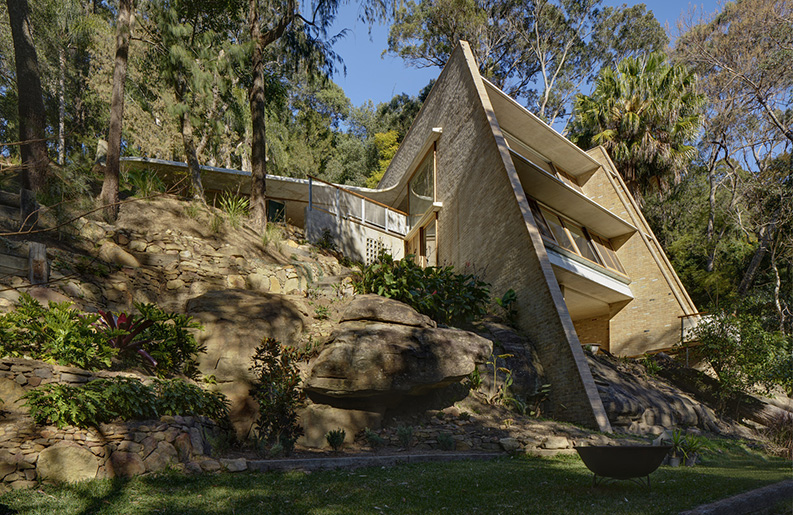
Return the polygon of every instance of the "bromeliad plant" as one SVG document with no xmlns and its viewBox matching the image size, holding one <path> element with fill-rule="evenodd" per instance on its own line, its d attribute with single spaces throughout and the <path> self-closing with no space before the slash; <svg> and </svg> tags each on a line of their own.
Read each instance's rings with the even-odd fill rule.
<svg viewBox="0 0 793 515">
<path fill-rule="evenodd" d="M 125 360 L 138 355 L 159 375 L 182 374 L 192 378 L 197 374 L 196 357 L 203 349 L 189 330 L 202 328 L 188 316 L 166 312 L 152 304 L 135 304 L 138 314 L 102 312 L 98 314 L 84 313 L 72 308 L 69 303 L 51 303 L 46 307 L 24 292 L 20 297 L 15 310 L 0 316 L 0 356 L 27 357 L 92 370 L 111 367 L 115 358 Z"/>
<path fill-rule="evenodd" d="M 192 317 L 175 313 L 168 313 L 153 304 L 135 303 L 139 315 L 123 313 L 116 314 L 99 310 L 110 346 L 118 351 L 122 357 L 127 357 L 131 354 L 137 354 L 160 375 L 180 373 L 193 378 L 197 375 L 196 355 L 204 350 L 197 342 L 189 329 L 201 329 L 201 325 L 193 321 Z"/>
</svg>

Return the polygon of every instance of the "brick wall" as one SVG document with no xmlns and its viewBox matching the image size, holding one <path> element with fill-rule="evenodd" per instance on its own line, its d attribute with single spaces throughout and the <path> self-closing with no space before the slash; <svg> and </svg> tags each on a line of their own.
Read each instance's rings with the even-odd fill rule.
<svg viewBox="0 0 793 515">
<path fill-rule="evenodd" d="M 697 312 L 678 277 L 672 268 L 643 216 L 629 200 L 629 194 L 603 149 L 599 147 L 588 153 L 603 165 L 582 187 L 585 194 L 635 226 L 639 230 L 622 242 L 618 242 L 617 254 L 632 282 L 630 287 L 635 299 L 610 319 L 610 351 L 618 355 L 638 355 L 650 350 L 671 347 L 680 341 L 680 315 Z"/>
</svg>

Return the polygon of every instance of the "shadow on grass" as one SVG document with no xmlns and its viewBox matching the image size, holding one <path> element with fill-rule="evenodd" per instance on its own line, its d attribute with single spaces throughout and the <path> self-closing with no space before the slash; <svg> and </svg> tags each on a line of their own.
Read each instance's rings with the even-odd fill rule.
<svg viewBox="0 0 793 515">
<path fill-rule="evenodd" d="M 407 514 L 444 513 L 582 513 L 593 514 L 674 513 L 787 478 L 789 467 L 785 462 L 736 468 L 727 467 L 661 468 L 652 475 L 652 488 L 622 481 L 591 488 L 592 475 L 576 457 L 552 460 L 523 458 L 408 465 L 394 467 L 320 472 L 248 473 L 189 476 L 169 473 L 126 480 L 98 481 L 58 487 L 47 487 L 45 492 L 11 493 L 0 499 L 22 513 L 90 514 L 155 514 L 304 514 L 403 513 Z"/>
</svg>

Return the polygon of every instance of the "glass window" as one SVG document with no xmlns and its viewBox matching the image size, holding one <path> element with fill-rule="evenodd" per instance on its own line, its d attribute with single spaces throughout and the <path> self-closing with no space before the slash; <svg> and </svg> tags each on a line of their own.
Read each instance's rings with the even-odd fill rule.
<svg viewBox="0 0 793 515">
<path fill-rule="evenodd" d="M 593 235 L 592 239 L 599 253 L 603 259 L 605 266 L 624 274 L 625 272 L 612 246 L 608 240 L 595 235 Z"/>
<path fill-rule="evenodd" d="M 552 233 L 546 221 L 543 216 L 537 203 L 533 200 L 529 200 L 530 207 L 533 215 L 537 224 L 539 230 L 542 236 L 553 241 L 555 241 Z"/>
<path fill-rule="evenodd" d="M 580 255 L 596 263 L 600 263 L 590 242 L 583 228 L 567 221 L 566 220 L 565 224 L 572 236 L 578 249 Z"/>
<path fill-rule="evenodd" d="M 577 252 L 576 248 L 564 228 L 564 226 L 558 216 L 549 212 L 541 207 L 541 211 L 554 236 L 555 241 L 562 247 L 575 253 Z"/>
<path fill-rule="evenodd" d="M 408 189 L 409 191 L 408 195 L 410 223 L 411 227 L 420 221 L 421 218 L 432 206 L 434 199 L 434 152 L 429 152 L 410 181 Z"/>
</svg>

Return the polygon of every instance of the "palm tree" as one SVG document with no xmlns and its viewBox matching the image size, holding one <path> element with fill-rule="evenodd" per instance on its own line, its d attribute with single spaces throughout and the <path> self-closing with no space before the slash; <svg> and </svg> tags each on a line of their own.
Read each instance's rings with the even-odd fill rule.
<svg viewBox="0 0 793 515">
<path fill-rule="evenodd" d="M 683 65 L 667 63 L 665 55 L 659 51 L 640 58 L 626 58 L 615 67 L 602 70 L 591 95 L 578 95 L 575 102 L 570 139 L 581 148 L 587 149 L 600 144 L 607 150 L 636 200 L 641 203 L 641 195 L 655 187 L 664 188 L 670 175 L 677 183 L 696 153 L 696 149 L 692 144 L 701 126 L 705 96 L 697 91 L 697 77 Z"/>
</svg>

